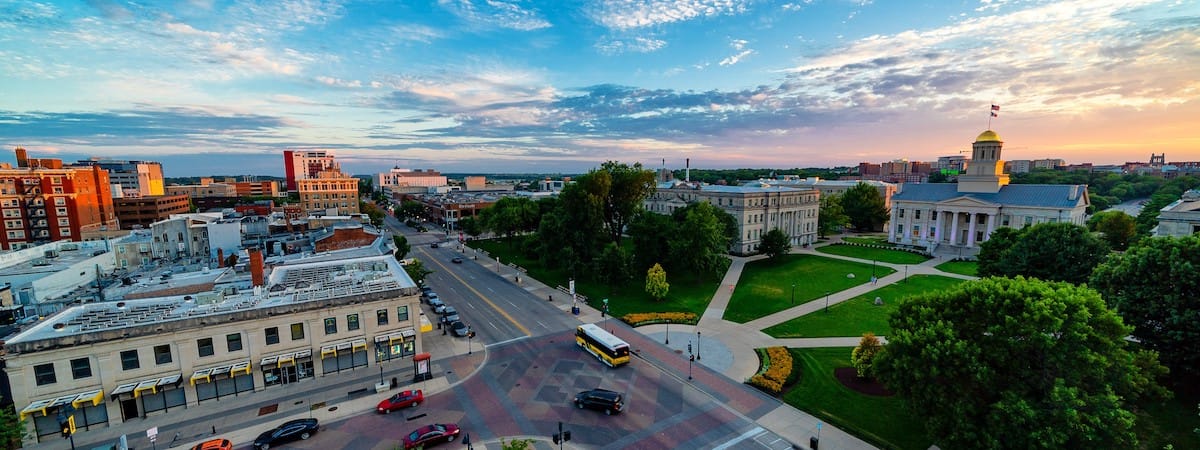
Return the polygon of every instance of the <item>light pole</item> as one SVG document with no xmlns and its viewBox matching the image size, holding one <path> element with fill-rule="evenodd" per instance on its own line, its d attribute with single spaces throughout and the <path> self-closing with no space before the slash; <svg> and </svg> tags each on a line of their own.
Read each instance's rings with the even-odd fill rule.
<svg viewBox="0 0 1200 450">
<path fill-rule="evenodd" d="M 468 333 L 467 331 L 468 345 L 468 355 L 472 354 L 472 339 L 474 334 L 470 325 L 467 325 Z"/>
<path fill-rule="evenodd" d="M 700 351 L 699 347 L 700 343 L 701 331 L 697 329 L 697 333 L 696 354 L 696 359 L 699 360 L 700 358 Z"/>
<path fill-rule="evenodd" d="M 826 314 L 828 312 L 829 302 L 831 292 L 827 291 L 826 295 L 825 310 Z"/>
<path fill-rule="evenodd" d="M 664 343 L 665 345 L 669 345 L 669 328 L 670 320 L 669 318 L 666 322 L 666 335 Z"/>
<path fill-rule="evenodd" d="M 692 380 L 693 378 L 692 374 L 693 364 L 695 357 L 692 351 L 692 345 L 690 341 L 688 345 L 689 361 L 689 371 L 688 380 Z"/>
<path fill-rule="evenodd" d="M 794 297 L 796 285 L 794 282 L 791 286 L 792 287 L 791 294 L 791 305 L 794 306 Z"/>
</svg>

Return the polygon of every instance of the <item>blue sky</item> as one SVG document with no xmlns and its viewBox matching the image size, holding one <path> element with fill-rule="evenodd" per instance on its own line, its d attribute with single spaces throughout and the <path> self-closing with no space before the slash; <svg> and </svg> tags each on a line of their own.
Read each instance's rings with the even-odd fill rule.
<svg viewBox="0 0 1200 450">
<path fill-rule="evenodd" d="M 1200 1 L 858 1 L 642 0 L 232 1 L 202 0 L 46 2 L 0 0 L 0 145 L 8 155 L 19 144 L 36 157 L 76 160 L 92 157 L 161 160 L 167 176 L 282 174 L 283 149 L 332 150 L 349 173 L 377 173 L 395 166 L 457 172 L 584 172 L 607 160 L 682 168 L 685 159 L 702 168 L 829 166 L 958 155 L 988 123 L 990 104 L 1002 105 L 991 126 L 1006 140 L 1005 159 L 1063 158 L 1070 162 L 1114 163 L 1148 160 L 1150 153 L 1166 153 L 1169 161 L 1200 161 Z"/>
</svg>

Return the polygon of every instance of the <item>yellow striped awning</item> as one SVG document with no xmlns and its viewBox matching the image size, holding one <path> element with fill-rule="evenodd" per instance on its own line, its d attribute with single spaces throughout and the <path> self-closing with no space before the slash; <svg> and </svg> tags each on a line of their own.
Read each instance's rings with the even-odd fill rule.
<svg viewBox="0 0 1200 450">
<path fill-rule="evenodd" d="M 96 389 L 94 390 L 85 392 L 78 394 L 72 402 L 72 405 L 77 408 L 83 406 L 89 403 L 93 406 L 98 406 L 103 401 L 104 395 L 103 389 Z"/>
<path fill-rule="evenodd" d="M 277 367 L 282 367 L 286 364 L 295 364 L 295 354 L 285 354 L 278 357 L 277 363 Z"/>
<path fill-rule="evenodd" d="M 211 376 L 214 369 L 211 368 L 195 371 L 190 378 L 190 384 L 194 386 L 199 381 L 207 382 L 211 382 Z"/>
<path fill-rule="evenodd" d="M 230 370 L 230 376 L 236 376 L 240 372 L 245 375 L 249 375 L 251 372 L 251 361 L 243 361 L 245 362 L 240 362 L 233 365 Z"/>
<path fill-rule="evenodd" d="M 46 410 L 55 399 L 46 399 L 33 402 L 19 412 L 20 420 L 24 420 L 26 417 L 35 413 L 40 413 L 44 416 L 47 415 Z"/>
<path fill-rule="evenodd" d="M 352 352 L 361 351 L 366 351 L 368 347 L 365 339 L 354 340 L 351 344 L 352 346 Z"/>
<path fill-rule="evenodd" d="M 21 419 L 34 414 L 39 413 L 45 416 L 50 409 L 60 408 L 69 405 L 76 408 L 88 406 L 96 406 L 103 402 L 104 392 L 102 388 L 91 390 L 33 402 L 21 410 L 19 414 Z"/>
<path fill-rule="evenodd" d="M 336 357 L 337 353 L 336 345 L 326 345 L 321 348 L 321 357 L 324 358 L 330 356 Z"/>
<path fill-rule="evenodd" d="M 159 379 L 152 379 L 139 382 L 134 389 L 133 392 L 135 398 L 139 397 L 143 392 L 148 391 L 152 393 L 157 393 Z"/>
</svg>

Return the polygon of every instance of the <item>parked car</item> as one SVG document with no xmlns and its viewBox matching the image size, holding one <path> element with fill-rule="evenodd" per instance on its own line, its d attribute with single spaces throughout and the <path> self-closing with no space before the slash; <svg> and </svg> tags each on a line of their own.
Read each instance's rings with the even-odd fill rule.
<svg viewBox="0 0 1200 450">
<path fill-rule="evenodd" d="M 423 286 L 419 289 L 421 290 L 421 295 L 423 298 L 428 296 L 430 293 L 434 293 L 432 287 L 428 286 Z"/>
<path fill-rule="evenodd" d="M 377 406 L 377 412 L 387 414 L 395 410 L 408 407 L 417 407 L 424 401 L 423 390 L 417 390 L 406 390 L 398 393 L 380 402 Z"/>
<path fill-rule="evenodd" d="M 454 312 L 448 314 L 444 314 L 441 319 L 442 323 L 448 326 L 449 325 L 455 322 L 461 321 L 461 318 L 457 312 L 458 311 L 454 311 L 452 307 L 447 306 L 447 310 Z"/>
<path fill-rule="evenodd" d="M 227 439 L 219 438 L 200 443 L 192 448 L 192 450 L 233 450 L 232 442 Z"/>
<path fill-rule="evenodd" d="M 319 425 L 317 419 L 299 419 L 286 422 L 271 430 L 265 432 L 261 434 L 254 440 L 253 447 L 258 450 L 267 450 L 271 446 L 297 440 L 306 440 L 318 431 Z"/>
<path fill-rule="evenodd" d="M 426 448 L 444 442 L 451 442 L 462 432 L 456 424 L 432 424 L 417 429 L 407 435 L 403 438 L 404 449 Z"/>
<path fill-rule="evenodd" d="M 440 313 L 440 310 L 447 306 L 437 297 L 432 295 L 427 302 L 433 309 L 435 313 Z"/>
<path fill-rule="evenodd" d="M 460 337 L 466 337 L 469 331 L 467 325 L 460 321 L 455 321 L 449 324 L 451 334 Z"/>
<path fill-rule="evenodd" d="M 581 409 L 586 408 L 599 410 L 603 410 L 607 416 L 618 413 L 623 410 L 623 395 L 617 392 L 603 389 L 591 389 L 577 394 L 574 399 L 574 404 Z"/>
<path fill-rule="evenodd" d="M 436 311 L 444 317 L 452 315 L 458 315 L 457 310 L 453 306 L 445 305 L 441 311 Z"/>
<path fill-rule="evenodd" d="M 436 242 L 434 242 L 430 244 L 430 248 L 439 248 L 439 244 Z"/>
<path fill-rule="evenodd" d="M 463 263 L 463 259 L 460 257 L 453 257 L 451 261 L 452 263 L 459 264 Z"/>
</svg>

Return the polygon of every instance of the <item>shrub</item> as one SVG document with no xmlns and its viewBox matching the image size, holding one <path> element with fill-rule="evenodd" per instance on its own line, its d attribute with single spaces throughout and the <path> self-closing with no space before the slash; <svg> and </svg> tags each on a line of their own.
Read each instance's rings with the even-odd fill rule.
<svg viewBox="0 0 1200 450">
<path fill-rule="evenodd" d="M 883 348 L 878 338 L 871 331 L 863 334 L 858 346 L 853 349 L 851 357 L 852 363 L 856 370 L 858 377 L 862 378 L 873 377 L 873 361 Z"/>
<path fill-rule="evenodd" d="M 622 316 L 621 320 L 633 326 L 637 326 L 660 323 L 666 323 L 666 322 L 682 324 L 695 324 L 699 318 L 695 313 L 687 312 L 654 312 L 652 313 L 630 313 Z"/>
<path fill-rule="evenodd" d="M 790 353 L 786 347 L 769 347 L 765 352 L 761 349 L 757 350 L 762 361 L 759 372 L 750 378 L 747 383 L 773 395 L 778 395 L 782 392 L 782 388 L 791 376 L 793 369 L 793 362 Z"/>
</svg>

